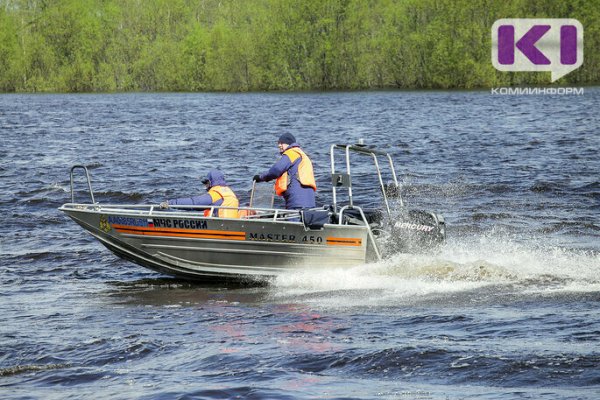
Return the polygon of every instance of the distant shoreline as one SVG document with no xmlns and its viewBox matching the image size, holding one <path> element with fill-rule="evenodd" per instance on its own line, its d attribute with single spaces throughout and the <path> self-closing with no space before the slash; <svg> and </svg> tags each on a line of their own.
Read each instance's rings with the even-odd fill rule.
<svg viewBox="0 0 600 400">
<path fill-rule="evenodd" d="M 575 18 L 585 29 L 583 65 L 556 82 L 561 86 L 600 85 L 600 34 L 593 28 L 600 25 L 600 17 L 592 1 L 573 4 L 565 0 L 526 0 L 518 3 L 508 2 L 425 0 L 414 1 L 310 0 L 299 2 L 283 0 L 157 1 L 139 0 L 133 8 L 126 2 L 66 0 L 51 1 L 8 2 L 0 8 L 0 93 L 223 92 L 285 92 L 391 90 L 484 90 L 496 87 L 549 86 L 549 72 L 503 72 L 495 69 L 491 60 L 491 27 L 500 18 Z"/>
<path fill-rule="evenodd" d="M 558 85 L 554 84 L 544 85 L 530 85 L 510 86 L 471 88 L 467 89 L 461 88 L 429 88 L 425 89 L 407 88 L 399 88 L 351 89 L 311 90 L 282 90 L 262 91 L 258 90 L 254 91 L 155 91 L 120 91 L 104 92 L 100 91 L 94 92 L 60 92 L 56 91 L 40 92 L 0 92 L 0 95 L 117 95 L 140 94 L 226 94 L 271 94 L 275 95 L 296 94 L 325 94 L 346 93 L 350 94 L 355 93 L 380 93 L 389 92 L 393 93 L 400 92 L 420 92 L 424 93 L 435 92 L 481 92 L 488 93 L 493 92 L 498 89 L 528 89 L 534 93 L 538 89 L 581 88 L 586 89 L 591 89 L 600 87 L 600 83 L 595 84 L 579 85 Z"/>
</svg>

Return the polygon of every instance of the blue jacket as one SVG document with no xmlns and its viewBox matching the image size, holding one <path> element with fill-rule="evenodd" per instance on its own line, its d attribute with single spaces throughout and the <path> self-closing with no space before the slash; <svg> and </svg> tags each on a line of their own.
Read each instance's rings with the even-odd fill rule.
<svg viewBox="0 0 600 400">
<path fill-rule="evenodd" d="M 168 205 L 212 205 L 219 206 L 223 203 L 223 199 L 221 198 L 214 202 L 210 194 L 207 193 L 202 195 L 193 197 L 173 199 L 168 201 Z M 212 170 L 208 172 L 207 178 L 210 182 L 210 186 L 228 186 L 225 180 L 224 176 L 222 172 L 218 170 Z"/>
<path fill-rule="evenodd" d="M 309 187 L 303 187 L 297 179 L 292 178 L 287 190 L 283 194 L 286 209 L 295 209 L 312 208 L 316 207 L 315 198 L 315 192 L 313 188 Z M 269 170 L 262 174 L 260 174 L 260 179 L 263 181 L 270 181 L 278 178 L 289 170 L 290 176 L 296 176 L 301 159 L 299 157 L 293 164 L 287 155 L 283 155 Z M 300 147 L 297 143 L 293 143 L 288 147 Z"/>
</svg>

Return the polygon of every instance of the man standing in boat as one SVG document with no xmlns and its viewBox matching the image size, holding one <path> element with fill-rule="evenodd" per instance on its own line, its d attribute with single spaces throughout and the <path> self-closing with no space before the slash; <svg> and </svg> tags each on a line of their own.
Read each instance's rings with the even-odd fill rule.
<svg viewBox="0 0 600 400">
<path fill-rule="evenodd" d="M 209 171 L 206 178 L 202 180 L 208 192 L 206 194 L 189 198 L 180 198 L 166 201 L 160 204 L 161 208 L 167 208 L 171 205 L 187 205 L 214 206 L 231 207 L 231 209 L 215 209 L 214 215 L 223 218 L 238 218 L 238 212 L 239 202 L 234 192 L 230 189 L 225 180 L 224 174 L 219 170 L 214 169 Z M 209 216 L 210 210 L 208 209 L 204 211 L 204 216 Z"/>
<path fill-rule="evenodd" d="M 278 142 L 279 150 L 282 156 L 269 170 L 261 174 L 255 175 L 253 179 L 257 182 L 266 182 L 276 179 L 275 186 L 276 194 L 285 198 L 285 209 L 302 209 L 315 207 L 315 199 L 316 185 L 313 170 L 312 162 L 296 142 L 296 140 L 292 134 L 288 133 L 284 133 L 279 137 Z"/>
</svg>

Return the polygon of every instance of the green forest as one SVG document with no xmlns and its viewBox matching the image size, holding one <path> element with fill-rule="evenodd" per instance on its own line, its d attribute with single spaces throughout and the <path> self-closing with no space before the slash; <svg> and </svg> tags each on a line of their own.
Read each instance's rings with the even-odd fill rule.
<svg viewBox="0 0 600 400">
<path fill-rule="evenodd" d="M 463 89 L 526 85 L 548 85 L 551 73 L 512 73 L 495 71 L 491 63 L 491 26 L 498 18 L 577 18 L 584 27 L 584 63 L 582 67 L 557 81 L 558 85 L 590 85 L 600 83 L 600 0 L 301 0 L 0 0 L 0 92 L 231 91 L 363 90 L 368 89 Z"/>
</svg>

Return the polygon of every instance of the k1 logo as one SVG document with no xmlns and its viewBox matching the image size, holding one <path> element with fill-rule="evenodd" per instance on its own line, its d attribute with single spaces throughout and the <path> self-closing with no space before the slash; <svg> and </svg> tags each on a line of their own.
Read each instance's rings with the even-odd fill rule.
<svg viewBox="0 0 600 400">
<path fill-rule="evenodd" d="M 499 19 L 492 25 L 492 62 L 494 67 L 501 71 L 551 71 L 551 83 L 581 66 L 583 62 L 583 27 L 580 22 L 574 19 Z"/>
</svg>

